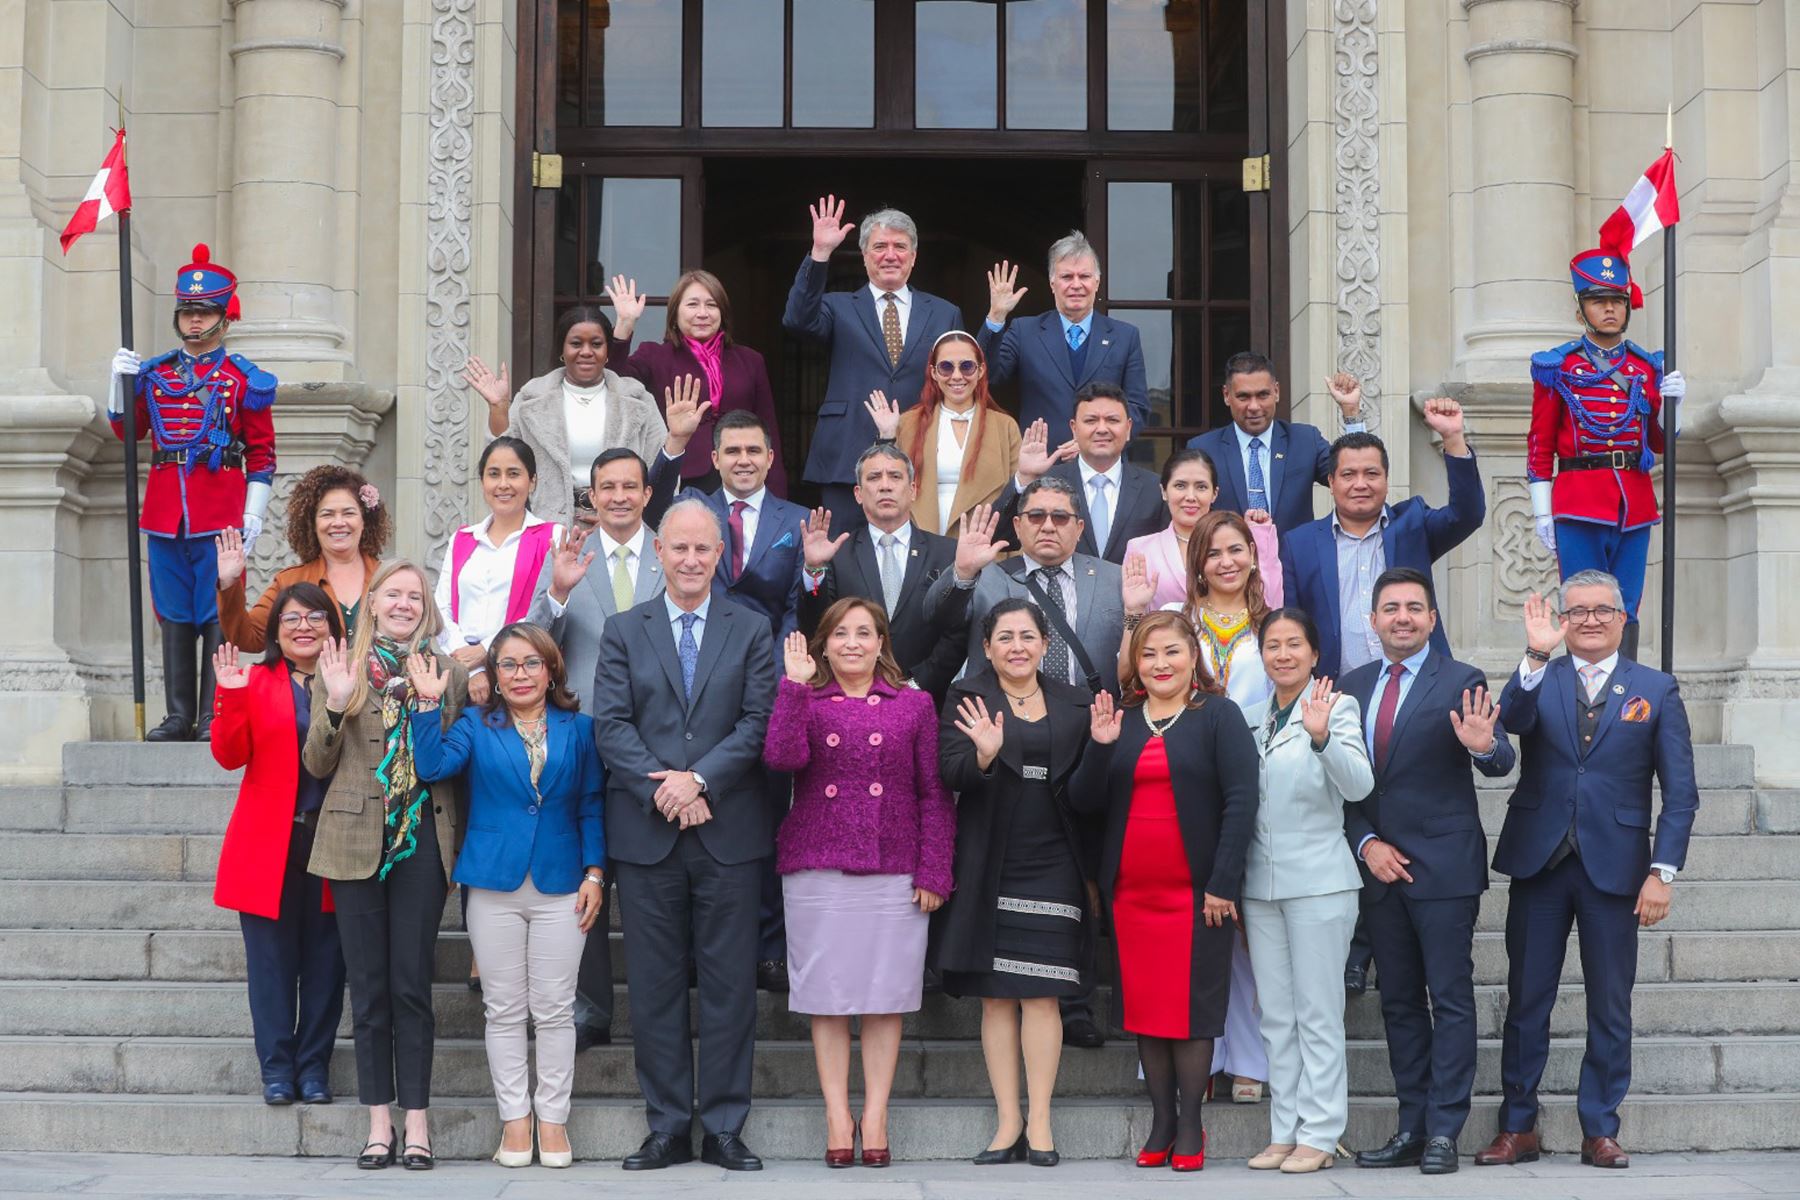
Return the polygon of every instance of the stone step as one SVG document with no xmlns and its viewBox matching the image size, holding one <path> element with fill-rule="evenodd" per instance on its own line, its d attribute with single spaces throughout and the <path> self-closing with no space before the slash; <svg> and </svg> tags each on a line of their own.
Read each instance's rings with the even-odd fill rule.
<svg viewBox="0 0 1800 1200">
<path fill-rule="evenodd" d="M 0 1037 L 0 1091 L 159 1094 L 255 1094 L 262 1084 L 253 1044 L 248 1038 L 44 1037 Z M 1768 1092 L 1800 1078 L 1800 1036 L 1720 1038 L 1640 1037 L 1634 1041 L 1631 1090 L 1635 1096 Z M 989 1082 L 978 1041 L 913 1039 L 903 1042 L 894 1088 L 896 1098 L 986 1096 Z M 1058 1075 L 1058 1097 L 1135 1099 L 1141 1094 L 1135 1042 L 1116 1039 L 1093 1051 L 1064 1051 Z M 816 1067 L 810 1042 L 764 1041 L 755 1050 L 756 1099 L 807 1099 L 818 1094 Z M 575 1092 L 579 1097 L 628 1098 L 640 1096 L 628 1040 L 582 1052 L 577 1061 Z M 433 1089 L 452 1095 L 478 1095 L 489 1086 L 487 1052 L 479 1039 L 439 1039 L 433 1061 Z M 1352 1095 L 1386 1097 L 1394 1092 L 1385 1042 L 1358 1039 L 1348 1045 L 1349 1086 Z M 1553 1039 L 1543 1089 L 1558 1093 L 1575 1091 L 1585 1044 L 1579 1037 Z M 1478 1049 L 1477 1093 L 1497 1094 L 1501 1087 L 1499 1039 L 1483 1039 Z M 354 1047 L 347 1038 L 336 1045 L 330 1076 L 333 1090 L 346 1097 L 355 1095 Z M 853 1055 L 852 1089 L 861 1087 L 860 1062 Z"/>
<path fill-rule="evenodd" d="M 0 1144 L 14 1151 L 352 1157 L 366 1132 L 366 1113 L 352 1103 L 270 1109 L 253 1096 L 199 1096 L 0 1093 Z M 1800 1093 L 1778 1092 L 1759 1095 L 1631 1096 L 1620 1109 L 1629 1148 L 1636 1153 L 1784 1149 L 1800 1145 Z M 890 1112 L 890 1139 L 897 1161 L 964 1158 L 985 1146 L 994 1123 L 991 1100 L 898 1100 Z M 1069 1159 L 1127 1158 L 1139 1149 L 1150 1131 L 1150 1108 L 1143 1101 L 1059 1099 L 1052 1118 L 1057 1149 Z M 823 1107 L 817 1099 L 756 1102 L 743 1132 L 748 1144 L 767 1159 L 815 1159 L 824 1143 Z M 646 1131 L 641 1100 L 577 1100 L 569 1129 L 578 1158 L 614 1160 L 636 1149 Z M 485 1159 L 497 1144 L 499 1123 L 491 1095 L 460 1097 L 433 1094 L 431 1119 L 434 1151 L 445 1159 Z M 1265 1107 L 1214 1103 L 1206 1109 L 1209 1156 L 1243 1159 L 1268 1143 Z M 1393 1101 L 1354 1097 L 1344 1141 L 1353 1148 L 1380 1145 L 1394 1129 Z M 1546 1148 L 1559 1154 L 1577 1151 L 1581 1137 L 1572 1096 L 1544 1095 L 1539 1126 Z M 1467 1156 L 1487 1143 L 1496 1124 L 1497 1098 L 1478 1096 L 1458 1147 Z M 1393 1181 L 1404 1195 L 1447 1195 L 1406 1182 L 1417 1176 L 1403 1175 Z M 698 1168 L 664 1182 L 671 1187 L 703 1178 Z M 711 1173 L 703 1176 L 714 1190 L 720 1186 Z"/>
<path fill-rule="evenodd" d="M 243 942 L 237 930 L 0 930 L 0 979 L 97 980 L 147 979 L 168 981 L 240 982 L 245 978 Z M 1668 932 L 1660 928 L 1639 932 L 1638 982 L 1719 982 L 1800 979 L 1800 931 L 1725 932 L 1711 931 Z M 1502 932 L 1481 932 L 1474 941 L 1475 981 L 1484 984 L 1504 984 L 1508 968 Z M 466 935 L 454 929 L 440 933 L 436 979 L 455 983 L 468 975 L 470 951 Z M 1565 957 L 1563 980 L 1576 983 L 1581 977 L 1577 938 L 1572 936 Z M 615 980 L 626 979 L 621 935 L 610 936 Z"/>
<path fill-rule="evenodd" d="M 0 981 L 0 1036 L 105 1036 L 127 1031 L 136 1036 L 187 1037 L 244 1037 L 252 1031 L 242 984 L 146 981 L 14 981 Z M 1785 1034 L 1793 1032 L 1795 988 L 1790 981 L 1746 983 L 1656 983 L 1639 985 L 1634 992 L 1634 1028 L 1640 1036 L 1711 1036 L 1735 1034 Z M 975 1000 L 927 995 L 921 1011 L 905 1016 L 906 1036 L 935 1039 L 979 1037 L 979 1005 Z M 434 1002 L 439 1037 L 479 1037 L 483 1030 L 481 998 L 458 981 L 435 985 Z M 758 1037 L 773 1040 L 805 1040 L 810 1036 L 807 1018 L 789 1012 L 786 995 L 757 992 Z M 1585 1029 L 1584 994 L 1579 984 L 1564 984 L 1552 1013 L 1552 1034 L 1574 1036 Z M 1385 1036 L 1378 999 L 1370 993 L 1349 1004 L 1345 1024 L 1350 1037 L 1379 1039 Z M 1507 998 L 1502 985 L 1476 986 L 1478 1036 L 1498 1036 Z M 616 985 L 613 1032 L 615 1037 L 630 1037 L 632 1004 L 625 985 Z M 1097 1019 L 1106 1019 L 1111 988 L 1099 989 Z M 347 1011 L 342 1031 L 350 1030 Z"/>
</svg>

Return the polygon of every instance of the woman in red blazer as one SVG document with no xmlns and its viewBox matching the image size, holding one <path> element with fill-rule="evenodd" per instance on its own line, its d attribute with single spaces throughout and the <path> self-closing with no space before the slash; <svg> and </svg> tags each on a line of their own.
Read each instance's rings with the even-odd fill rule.
<svg viewBox="0 0 1800 1200">
<path fill-rule="evenodd" d="M 328 1069 L 344 998 L 345 970 L 330 894 L 323 880 L 306 873 L 318 812 L 328 784 L 304 770 L 299 754 L 309 726 L 312 676 L 325 641 L 344 637 L 338 606 L 318 584 L 301 582 L 283 588 L 269 611 L 263 660 L 253 667 L 240 663 L 237 647 L 227 643 L 214 655 L 216 686 L 212 754 L 226 770 L 245 769 L 238 797 L 223 840 L 214 895 L 216 905 L 239 911 L 255 1043 L 266 1104 L 329 1103 Z"/>
<path fill-rule="evenodd" d="M 671 288 L 664 341 L 630 349 L 631 335 L 647 304 L 633 281 L 616 275 L 606 291 L 618 315 L 608 358 L 615 373 L 640 381 L 653 395 L 662 396 L 679 378 L 691 376 L 705 380 L 710 407 L 704 410 L 699 431 L 690 441 L 682 465 L 683 485 L 709 493 L 718 490 L 721 481 L 712 461 L 714 425 L 725 412 L 742 409 L 754 413 L 769 431 L 776 452 L 765 486 L 776 496 L 787 498 L 780 434 L 765 361 L 758 351 L 734 343 L 731 336 L 731 305 L 721 280 L 706 270 L 692 270 L 682 274 Z"/>
</svg>

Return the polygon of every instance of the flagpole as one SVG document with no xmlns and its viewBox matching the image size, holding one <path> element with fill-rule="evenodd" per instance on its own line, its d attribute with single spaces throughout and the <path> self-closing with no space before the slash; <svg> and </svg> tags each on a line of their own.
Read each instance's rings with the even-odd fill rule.
<svg viewBox="0 0 1800 1200">
<path fill-rule="evenodd" d="M 1676 471 L 1678 418 L 1670 410 L 1670 401 L 1663 400 L 1664 435 L 1662 532 L 1661 669 L 1668 674 L 1673 674 L 1674 652 L 1676 530 Z M 1664 372 L 1677 370 L 1677 267 L 1675 226 L 1664 227 L 1664 322 Z M 1672 150 L 1672 104 L 1669 108 L 1665 150 Z M 1680 400 L 1673 404 L 1678 409 Z"/>
<path fill-rule="evenodd" d="M 135 738 L 141 742 L 145 737 L 146 680 L 142 612 L 142 574 L 139 535 L 137 424 L 134 377 L 120 376 L 117 383 L 126 390 L 123 399 L 124 469 L 127 546 L 129 622 Z M 134 349 L 133 326 L 132 267 L 128 209 L 118 212 L 121 343 L 125 349 Z"/>
</svg>

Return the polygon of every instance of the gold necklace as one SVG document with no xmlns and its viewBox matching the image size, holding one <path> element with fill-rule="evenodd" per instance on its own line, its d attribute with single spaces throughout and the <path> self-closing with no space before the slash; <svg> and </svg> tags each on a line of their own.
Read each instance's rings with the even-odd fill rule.
<svg viewBox="0 0 1800 1200">
<path fill-rule="evenodd" d="M 1151 718 L 1146 709 L 1145 716 L 1145 721 L 1153 737 L 1161 738 L 1169 728 L 1173 726 L 1187 710 L 1184 706 L 1177 709 L 1173 715 L 1162 721 Z"/>
</svg>

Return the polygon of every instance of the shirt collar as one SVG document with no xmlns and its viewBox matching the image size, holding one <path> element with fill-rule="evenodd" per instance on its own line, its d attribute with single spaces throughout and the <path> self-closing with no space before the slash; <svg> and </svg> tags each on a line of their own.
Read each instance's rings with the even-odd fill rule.
<svg viewBox="0 0 1800 1200">
<path fill-rule="evenodd" d="M 901 306 L 909 306 L 911 298 L 910 286 L 904 285 L 893 290 L 897 304 Z M 879 305 L 887 291 L 870 282 L 868 287 L 874 301 Z"/>
<path fill-rule="evenodd" d="M 1620 659 L 1620 651 L 1614 651 L 1613 653 L 1593 664 L 1600 669 L 1600 678 L 1604 680 L 1614 674 Z M 1574 663 L 1579 679 L 1581 668 L 1587 665 L 1583 660 L 1575 659 Z"/>
<path fill-rule="evenodd" d="M 1416 678 L 1431 649 L 1430 643 L 1428 642 L 1422 648 L 1400 662 L 1406 669 L 1405 674 Z M 1384 655 L 1383 659 L 1384 667 L 1393 661 Z"/>
<path fill-rule="evenodd" d="M 898 547 L 902 552 L 909 550 L 913 524 L 909 520 L 900 527 L 892 532 Z M 881 539 L 885 535 L 883 531 L 872 525 L 868 525 L 868 532 L 873 544 L 879 549 Z"/>
<path fill-rule="evenodd" d="M 1250 443 L 1253 437 L 1261 440 L 1261 449 L 1268 450 L 1272 445 L 1273 425 L 1262 433 L 1253 435 L 1234 422 L 1232 428 L 1241 451 L 1247 453 L 1250 448 Z"/>
<path fill-rule="evenodd" d="M 665 590 L 664 595 L 665 604 L 671 624 L 678 624 L 686 610 L 679 608 Z M 704 625 L 708 619 L 711 599 L 710 592 L 698 608 L 693 611 L 698 618 L 700 624 Z"/>
<path fill-rule="evenodd" d="M 493 545 L 486 537 L 495 517 L 491 512 L 487 517 L 469 528 L 479 545 Z M 524 521 L 520 528 L 503 540 L 499 548 L 503 548 L 508 544 L 520 537 L 526 529 L 544 523 L 544 519 L 527 510 Z"/>
<path fill-rule="evenodd" d="M 600 557 L 605 560 L 610 560 L 619 546 L 624 545 L 632 557 L 641 557 L 647 533 L 646 527 L 640 522 L 636 532 L 623 543 L 614 541 L 603 528 L 596 526 L 595 531 L 600 540 L 601 548 L 603 552 Z"/>
<path fill-rule="evenodd" d="M 1040 563 L 1029 551 L 1022 549 L 1020 553 L 1027 565 L 1027 573 L 1035 572 L 1045 568 L 1045 564 Z M 1049 568 L 1053 574 L 1063 575 L 1073 579 L 1073 555 L 1058 566 Z"/>
<path fill-rule="evenodd" d="M 1095 469 L 1082 458 L 1077 456 L 1078 469 L 1083 489 L 1090 488 L 1094 477 L 1102 474 L 1108 479 L 1116 494 L 1122 482 L 1124 462 L 1122 457 L 1103 473 Z"/>
<path fill-rule="evenodd" d="M 196 365 L 211 365 L 224 357 L 226 347 L 222 344 L 212 350 L 200 355 L 194 355 L 182 348 L 178 348 L 179 359 L 184 362 Z"/>
<path fill-rule="evenodd" d="M 1342 537 L 1360 541 L 1380 533 L 1386 529 L 1390 521 L 1391 507 L 1384 505 L 1381 513 L 1374 527 L 1367 534 L 1359 536 L 1350 534 L 1342 527 L 1335 506 L 1329 517 L 1334 537 Z"/>
<path fill-rule="evenodd" d="M 871 682 L 870 694 L 891 698 L 899 694 L 899 689 L 877 675 Z M 826 698 L 845 694 L 841 684 L 834 679 L 818 689 L 818 695 Z"/>
<path fill-rule="evenodd" d="M 755 492 L 743 499 L 749 510 L 759 516 L 767 495 L 766 484 Z M 728 514 L 731 507 L 738 499 L 727 489 L 721 488 L 726 510 Z"/>
<path fill-rule="evenodd" d="M 1094 310 L 1090 309 L 1086 317 L 1078 322 L 1071 321 L 1058 310 L 1057 315 L 1061 325 L 1063 333 L 1066 339 L 1069 329 L 1073 327 L 1078 327 L 1082 329 L 1085 335 L 1091 333 L 1094 314 Z"/>
</svg>

